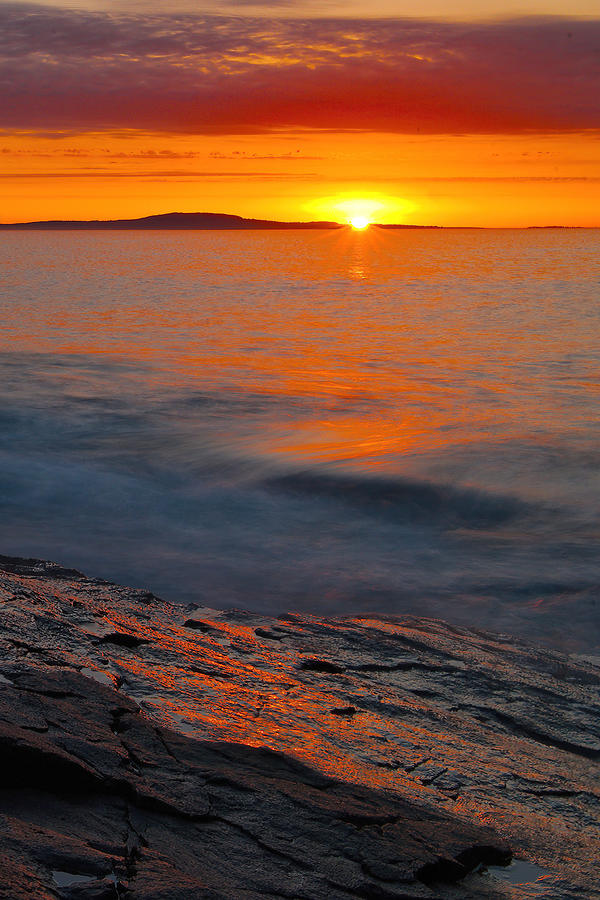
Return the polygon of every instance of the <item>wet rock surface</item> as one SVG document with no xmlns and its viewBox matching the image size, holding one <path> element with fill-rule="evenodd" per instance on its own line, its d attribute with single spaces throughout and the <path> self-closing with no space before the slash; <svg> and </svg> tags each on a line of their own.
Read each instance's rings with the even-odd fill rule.
<svg viewBox="0 0 600 900">
<path fill-rule="evenodd" d="M 600 898 L 596 866 L 599 850 L 600 669 L 592 661 L 569 657 L 514 640 L 422 619 L 320 618 L 290 615 L 269 619 L 236 610 L 225 612 L 171 605 L 146 592 L 116 586 L 49 563 L 0 556 L 0 897 L 19 898 L 452 898 L 499 897 Z M 495 876 L 493 866 L 508 863 L 511 853 L 528 863 L 514 869 L 521 882 Z"/>
</svg>

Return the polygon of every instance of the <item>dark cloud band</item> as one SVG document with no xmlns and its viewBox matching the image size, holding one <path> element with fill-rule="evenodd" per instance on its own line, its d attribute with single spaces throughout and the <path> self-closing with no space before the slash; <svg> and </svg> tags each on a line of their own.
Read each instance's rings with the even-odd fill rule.
<svg viewBox="0 0 600 900">
<path fill-rule="evenodd" d="M 285 20 L 193 15 L 115 15 L 0 2 L 0 127 L 75 131 L 130 128 L 185 133 L 257 133 L 288 128 L 385 131 L 403 133 L 502 133 L 580 131 L 600 128 L 600 20 L 530 19 L 473 25 L 411 20 Z"/>
</svg>

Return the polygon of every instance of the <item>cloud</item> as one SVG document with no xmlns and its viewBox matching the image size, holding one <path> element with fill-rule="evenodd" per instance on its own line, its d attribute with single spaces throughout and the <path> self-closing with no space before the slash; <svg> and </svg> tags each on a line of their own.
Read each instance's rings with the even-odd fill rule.
<svg viewBox="0 0 600 900">
<path fill-rule="evenodd" d="M 208 134 L 258 133 L 291 129 L 359 130 L 404 133 L 509 133 L 579 131 L 600 128 L 600 20 L 531 19 L 475 24 L 406 20 L 273 19 L 182 14 L 148 14 L 124 15 L 0 2 L 0 128 L 69 132 L 134 128 L 150 131 Z"/>
<path fill-rule="evenodd" d="M 211 152 L 208 156 L 212 159 L 242 161 L 240 160 L 247 160 L 251 161 L 262 160 L 309 161 L 323 160 L 325 156 L 305 155 L 301 154 L 300 150 L 285 153 L 271 154 L 254 153 L 243 151 L 234 151 L 226 153 L 218 151 Z"/>
<path fill-rule="evenodd" d="M 280 180 L 289 177 L 289 173 L 283 172 L 227 171 L 163 170 L 118 171 L 113 169 L 105 170 L 94 168 L 71 171 L 58 170 L 54 171 L 32 172 L 0 172 L 0 179 L 12 180 L 19 179 L 31 180 L 58 179 L 125 179 L 130 180 L 134 178 L 170 180 L 182 180 L 186 181 L 199 179 L 212 180 L 233 179 L 272 180 Z M 294 175 L 294 179 L 311 179 L 317 177 L 316 173 L 300 173 Z"/>
</svg>

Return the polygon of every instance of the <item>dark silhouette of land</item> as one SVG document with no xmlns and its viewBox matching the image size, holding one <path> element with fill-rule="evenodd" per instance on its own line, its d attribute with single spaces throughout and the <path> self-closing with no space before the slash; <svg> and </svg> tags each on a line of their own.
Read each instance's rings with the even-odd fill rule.
<svg viewBox="0 0 600 900">
<path fill-rule="evenodd" d="M 428 225 L 400 224 L 390 224 L 374 223 L 378 228 L 382 229 L 391 230 L 408 229 L 412 230 L 416 229 L 425 230 L 433 230 L 431 229 L 439 230 L 443 228 L 447 228 L 450 226 Z"/>
<path fill-rule="evenodd" d="M 0 229 L 19 230 L 141 230 L 164 229 L 231 230 L 254 229 L 258 230 L 281 229 L 335 229 L 344 227 L 338 223 L 327 221 L 295 222 L 283 222 L 259 219 L 249 219 L 234 215 L 211 213 L 179 213 L 175 212 L 132 219 L 100 220 L 85 221 L 81 220 L 58 220 L 5 224 L 0 224 Z"/>
<path fill-rule="evenodd" d="M 288 222 L 261 219 L 245 218 L 236 215 L 215 213 L 186 213 L 174 212 L 131 219 L 95 220 L 54 220 L 17 223 L 0 223 L 0 230 L 295 230 L 331 230 L 352 227 L 348 224 L 330 221 Z M 388 230 L 438 230 L 450 228 L 454 230 L 482 230 L 482 226 L 448 226 L 432 225 L 371 223 L 371 227 Z M 529 228 L 573 228 L 578 226 L 525 226 Z"/>
<path fill-rule="evenodd" d="M 236 215 L 213 213 L 183 213 L 176 212 L 131 219 L 99 220 L 55 220 L 18 223 L 0 223 L 0 229 L 7 230 L 156 230 L 160 229 L 181 230 L 250 230 L 337 229 L 351 227 L 342 223 L 330 221 L 286 222 L 241 217 Z M 372 223 L 374 227 L 386 229 L 437 229 L 442 226 L 422 225 L 394 224 L 389 225 Z"/>
</svg>

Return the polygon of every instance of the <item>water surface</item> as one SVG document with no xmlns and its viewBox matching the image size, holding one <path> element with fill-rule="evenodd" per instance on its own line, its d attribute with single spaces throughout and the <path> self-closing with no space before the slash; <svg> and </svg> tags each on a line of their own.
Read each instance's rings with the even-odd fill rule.
<svg viewBox="0 0 600 900">
<path fill-rule="evenodd" d="M 53 558 L 106 578 L 146 587 L 172 600 L 277 613 L 297 609 L 321 613 L 416 613 L 528 636 L 569 650 L 598 647 L 600 444 L 598 438 L 600 232 L 592 230 L 461 230 L 386 232 L 372 228 L 366 232 L 37 232 L 0 235 L 0 552 Z"/>
</svg>

